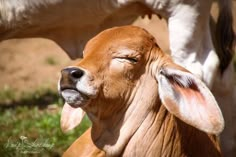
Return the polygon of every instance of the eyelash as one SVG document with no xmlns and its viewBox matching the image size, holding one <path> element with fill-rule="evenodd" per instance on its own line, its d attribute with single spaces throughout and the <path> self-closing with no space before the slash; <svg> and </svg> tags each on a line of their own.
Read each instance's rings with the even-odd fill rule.
<svg viewBox="0 0 236 157">
<path fill-rule="evenodd" d="M 120 61 L 125 60 L 133 64 L 135 64 L 139 61 L 135 58 L 129 57 L 117 57 L 117 59 L 122 60 Z"/>
<path fill-rule="evenodd" d="M 133 63 L 137 63 L 139 61 L 135 58 L 124 58 L 126 59 L 130 62 Z"/>
</svg>

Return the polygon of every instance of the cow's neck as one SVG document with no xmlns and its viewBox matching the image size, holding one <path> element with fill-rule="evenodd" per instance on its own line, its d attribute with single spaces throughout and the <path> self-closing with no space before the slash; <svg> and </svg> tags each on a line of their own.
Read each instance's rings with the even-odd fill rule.
<svg viewBox="0 0 236 157">
<path fill-rule="evenodd" d="M 181 156 L 179 157 L 186 156 L 197 157 L 201 156 L 205 157 L 210 156 L 218 157 L 222 155 L 220 155 L 220 149 L 218 141 L 215 136 L 209 135 L 190 126 L 178 119 L 167 111 L 165 107 L 161 105 L 158 110 L 154 110 L 153 112 L 149 113 L 145 120 L 140 126 L 135 133 L 130 139 L 123 152 L 122 151 L 122 156 L 134 156 L 138 157 L 147 156 Z"/>
<path fill-rule="evenodd" d="M 209 137 L 208 135 L 182 122 L 169 113 L 161 103 L 158 94 L 158 86 L 153 79 L 147 78 L 146 85 L 140 85 L 140 90 L 136 92 L 136 96 L 128 107 L 112 113 L 113 114 L 106 117 L 108 118 L 102 118 L 99 114 L 95 115 L 87 112 L 93 124 L 92 127 L 92 138 L 95 144 L 101 149 L 105 150 L 107 156 L 183 156 L 205 156 L 201 154 L 206 152 L 206 156 L 214 152 L 218 153 L 220 152 L 213 147 L 214 140 L 212 136 Z M 99 107 L 99 104 L 95 105 Z"/>
<path fill-rule="evenodd" d="M 201 156 L 206 157 L 210 155 L 213 156 L 220 156 L 220 149 L 218 145 L 214 136 L 207 135 L 207 134 L 196 129 L 188 125 L 177 119 L 166 110 L 164 106 L 155 109 L 147 115 L 141 122 L 135 120 L 131 123 L 125 122 L 122 127 L 115 127 L 120 124 L 114 123 L 108 128 L 104 128 L 100 130 L 100 135 L 96 134 L 97 132 L 96 128 L 93 128 L 92 132 L 92 136 L 96 135 L 96 139 L 94 139 L 95 144 L 101 149 L 105 150 L 107 156 L 134 156 L 138 157 L 149 156 L 187 156 L 196 157 Z"/>
</svg>

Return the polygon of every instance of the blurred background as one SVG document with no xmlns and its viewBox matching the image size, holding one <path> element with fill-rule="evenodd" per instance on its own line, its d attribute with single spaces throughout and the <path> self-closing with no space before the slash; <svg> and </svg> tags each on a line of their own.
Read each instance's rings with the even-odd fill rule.
<svg viewBox="0 0 236 157">
<path fill-rule="evenodd" d="M 63 104 L 63 100 L 59 96 L 57 92 L 57 82 L 59 78 L 61 69 L 66 66 L 73 64 L 73 63 L 62 49 L 53 42 L 45 39 L 22 39 L 20 40 L 9 40 L 0 43 L 0 51 L 1 55 L 0 60 L 0 155 L 5 154 L 4 156 L 51 156 L 56 157 L 61 155 L 72 143 L 77 138 L 91 125 L 87 117 L 84 120 L 82 124 L 74 130 L 65 134 L 60 131 L 60 114 Z M 168 45 L 168 35 L 166 22 L 155 16 L 154 15 L 150 21 L 147 17 L 137 19 L 133 24 L 145 28 L 155 36 L 158 42 L 158 43 L 165 52 L 169 52 Z M 236 30 L 236 0 L 233 2 L 234 30 Z M 212 13 L 216 18 L 218 11 L 215 3 L 212 10 Z M 235 70 L 236 68 L 236 56 L 234 59 Z"/>
</svg>

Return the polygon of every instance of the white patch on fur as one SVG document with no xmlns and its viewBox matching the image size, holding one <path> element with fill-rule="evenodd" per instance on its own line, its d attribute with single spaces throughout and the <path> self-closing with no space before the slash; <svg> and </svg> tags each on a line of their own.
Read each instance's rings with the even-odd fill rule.
<svg viewBox="0 0 236 157">
<path fill-rule="evenodd" d="M 93 81 L 92 81 L 93 79 L 90 73 L 84 69 L 82 69 L 85 73 L 78 81 L 76 85 L 76 87 L 78 90 L 79 91 L 84 94 L 90 97 L 96 97 L 97 93 L 97 88 L 95 86 Z"/>
</svg>

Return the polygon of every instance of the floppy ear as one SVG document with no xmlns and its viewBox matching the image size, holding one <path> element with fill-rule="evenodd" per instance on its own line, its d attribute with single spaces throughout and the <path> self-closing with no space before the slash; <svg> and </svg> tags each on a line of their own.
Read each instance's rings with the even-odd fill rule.
<svg viewBox="0 0 236 157">
<path fill-rule="evenodd" d="M 85 113 L 82 109 L 78 107 L 79 108 L 74 108 L 69 105 L 70 104 L 65 103 L 62 110 L 61 117 L 61 128 L 63 132 L 66 132 L 71 130 L 80 124 L 85 114 Z"/>
<path fill-rule="evenodd" d="M 208 133 L 219 134 L 223 130 L 224 126 L 224 120 L 220 109 L 214 97 L 210 91 L 202 81 L 192 74 L 185 69 L 173 63 L 172 65 L 167 66 L 163 67 L 156 73 L 156 77 L 158 81 L 159 94 L 162 102 L 169 112 L 173 114 L 180 119 L 186 123 L 195 127 L 203 131 Z"/>
</svg>

